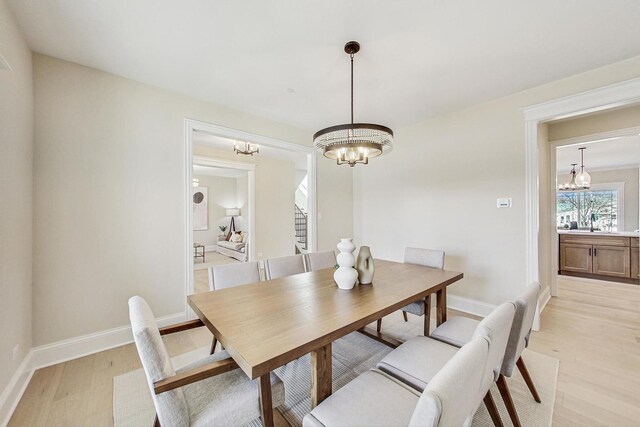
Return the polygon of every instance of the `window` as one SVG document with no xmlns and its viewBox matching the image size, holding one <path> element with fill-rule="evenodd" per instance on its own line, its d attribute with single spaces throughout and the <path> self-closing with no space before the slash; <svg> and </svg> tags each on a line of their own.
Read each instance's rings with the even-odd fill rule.
<svg viewBox="0 0 640 427">
<path fill-rule="evenodd" d="M 579 229 L 590 229 L 593 214 L 593 228 L 602 231 L 624 231 L 623 213 L 624 183 L 593 185 L 591 189 L 578 191 L 558 191 L 556 197 L 557 228 L 569 228 L 571 222 L 576 221 Z"/>
</svg>

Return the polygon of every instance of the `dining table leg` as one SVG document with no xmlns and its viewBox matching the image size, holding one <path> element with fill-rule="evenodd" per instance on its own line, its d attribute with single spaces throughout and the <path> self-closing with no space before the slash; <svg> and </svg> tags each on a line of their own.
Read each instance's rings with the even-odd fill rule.
<svg viewBox="0 0 640 427">
<path fill-rule="evenodd" d="M 447 312 L 446 289 L 446 285 L 436 292 L 436 326 L 439 326 L 447 320 Z"/>
<path fill-rule="evenodd" d="M 270 372 L 258 378 L 260 379 L 258 380 L 259 390 L 259 395 L 260 411 L 261 415 L 262 423 L 264 427 L 273 427 L 274 425 L 272 395 Z"/>
<path fill-rule="evenodd" d="M 314 408 L 318 405 L 332 393 L 332 344 L 330 343 L 321 348 L 311 352 L 311 400 L 312 408 Z"/>
</svg>

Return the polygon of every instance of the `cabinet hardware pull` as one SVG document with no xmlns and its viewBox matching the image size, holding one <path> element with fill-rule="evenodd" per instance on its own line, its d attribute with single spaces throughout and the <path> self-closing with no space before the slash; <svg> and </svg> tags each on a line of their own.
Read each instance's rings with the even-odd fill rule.
<svg viewBox="0 0 640 427">
<path fill-rule="evenodd" d="M 598 249 L 594 248 L 594 256 L 597 256 L 597 250 Z"/>
<path fill-rule="evenodd" d="M 593 255 L 592 254 L 592 250 L 593 249 L 589 248 L 589 256 Z"/>
</svg>

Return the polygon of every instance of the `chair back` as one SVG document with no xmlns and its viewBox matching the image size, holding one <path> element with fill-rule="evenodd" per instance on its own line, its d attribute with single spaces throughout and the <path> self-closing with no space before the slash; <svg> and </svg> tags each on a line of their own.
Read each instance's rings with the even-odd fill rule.
<svg viewBox="0 0 640 427">
<path fill-rule="evenodd" d="M 335 253 L 332 249 L 331 251 L 317 252 L 311 252 L 306 254 L 307 266 L 307 271 L 314 271 L 322 269 L 331 268 L 335 267 L 336 263 L 336 257 Z"/>
<path fill-rule="evenodd" d="M 424 426 L 434 427 L 441 426 L 445 427 L 454 426 L 470 426 L 474 415 L 481 403 L 484 395 L 480 396 L 479 392 L 483 375 L 483 371 L 487 361 L 489 346 L 487 341 L 481 337 L 475 337 L 454 355 L 430 381 L 422 394 L 414 411 L 409 425 L 413 427 Z"/>
<path fill-rule="evenodd" d="M 170 357 L 161 338 L 155 318 L 147 302 L 139 296 L 135 296 L 129 299 L 129 314 L 134 340 L 147 380 L 160 424 L 164 426 L 178 425 L 183 426 L 189 425 L 189 413 L 184 394 L 181 388 L 176 389 L 156 395 L 154 391 L 154 383 L 175 375 L 175 370 Z"/>
<path fill-rule="evenodd" d="M 516 310 L 512 327 L 508 342 L 501 373 L 510 378 L 514 368 L 523 351 L 528 345 L 541 288 L 539 283 L 533 282 L 525 289 L 524 293 L 515 299 L 515 304 Z"/>
<path fill-rule="evenodd" d="M 267 280 L 293 275 L 305 272 L 304 261 L 302 255 L 293 255 L 277 258 L 269 259 L 265 261 L 265 274 Z"/>
<path fill-rule="evenodd" d="M 507 302 L 502 304 L 495 309 L 479 323 L 474 332 L 474 338 L 479 336 L 485 338 L 489 344 L 488 362 L 484 374 L 481 391 L 483 396 L 493 383 L 497 380 L 500 373 L 511 328 L 514 317 L 515 307 L 512 302 Z"/>
<path fill-rule="evenodd" d="M 226 264 L 214 266 L 208 268 L 209 284 L 209 290 L 213 291 L 258 282 L 260 281 L 260 269 L 257 261 L 246 262 Z"/>
<path fill-rule="evenodd" d="M 415 264 L 433 268 L 444 269 L 445 251 L 418 248 L 406 247 L 404 254 L 404 263 Z"/>
</svg>

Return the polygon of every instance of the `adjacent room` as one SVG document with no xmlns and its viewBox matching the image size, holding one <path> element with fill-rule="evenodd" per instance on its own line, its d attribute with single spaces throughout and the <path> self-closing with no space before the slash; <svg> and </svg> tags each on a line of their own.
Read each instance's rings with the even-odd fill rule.
<svg viewBox="0 0 640 427">
<path fill-rule="evenodd" d="M 0 426 L 177 426 L 317 427 L 404 426 L 463 427 L 637 426 L 640 415 L 640 4 L 635 0 L 458 1 L 454 2 L 366 0 L 309 2 L 248 1 L 0 0 L 0 324 Z"/>
</svg>

